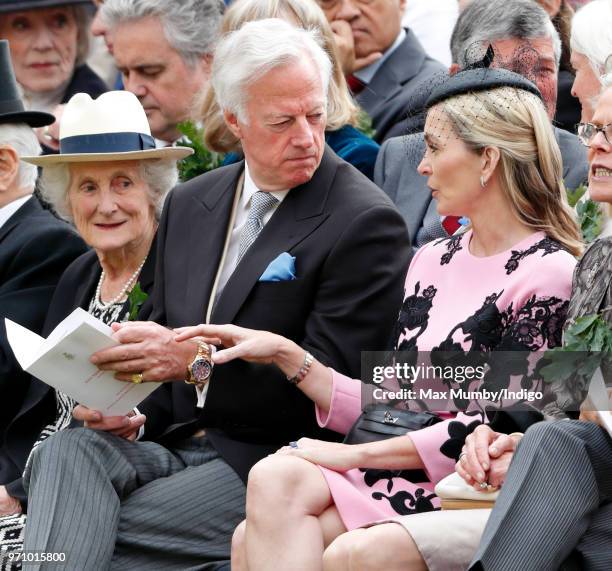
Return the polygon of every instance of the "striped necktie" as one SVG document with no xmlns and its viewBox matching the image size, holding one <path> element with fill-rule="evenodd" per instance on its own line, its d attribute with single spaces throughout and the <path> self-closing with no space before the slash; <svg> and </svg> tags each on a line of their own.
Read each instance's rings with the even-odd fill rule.
<svg viewBox="0 0 612 571">
<path fill-rule="evenodd" d="M 239 262 L 257 237 L 263 227 L 263 219 L 268 212 L 278 203 L 278 199 L 268 192 L 260 191 L 256 191 L 251 198 L 251 204 L 248 216 L 241 233 L 240 237 L 238 258 L 237 262 Z"/>
</svg>

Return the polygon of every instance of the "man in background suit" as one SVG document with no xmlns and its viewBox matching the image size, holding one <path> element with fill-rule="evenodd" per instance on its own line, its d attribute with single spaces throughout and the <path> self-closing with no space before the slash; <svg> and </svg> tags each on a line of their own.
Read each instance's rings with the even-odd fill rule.
<svg viewBox="0 0 612 571">
<path fill-rule="evenodd" d="M 4 431 L 20 407 L 29 385 L 30 375 L 24 372 L 14 357 L 6 336 L 4 319 L 8 318 L 40 334 L 51 297 L 61 274 L 72 261 L 86 250 L 85 244 L 71 227 L 43 208 L 33 195 L 37 174 L 36 167 L 20 161 L 20 156 L 40 154 L 41 150 L 32 127 L 40 127 L 52 124 L 56 118 L 47 113 L 26 111 L 20 99 L 10 59 L 8 42 L 0 39 L 0 395 L 2 399 L 2 413 L 0 417 L 0 517 L 21 512 L 25 498 L 10 485 L 21 477 L 20 465 L 9 452 Z"/>
<path fill-rule="evenodd" d="M 409 241 L 402 218 L 387 197 L 354 168 L 335 156 L 324 144 L 327 90 L 332 64 L 310 33 L 277 19 L 251 22 L 220 42 L 213 64 L 212 83 L 228 126 L 241 142 L 246 161 L 212 171 L 177 188 L 167 201 L 158 232 L 158 251 L 152 321 L 115 326 L 120 346 L 96 354 L 98 367 L 117 371 L 120 379 L 176 381 L 166 383 L 139 406 L 145 415 L 144 441 L 134 442 L 108 432 L 135 435 L 142 417 L 96 419 L 96 413 L 78 406 L 74 414 L 96 430 L 74 429 L 52 436 L 34 453 L 29 487 L 29 517 L 25 549 L 64 550 L 70 547 L 70 569 L 91 570 L 109 566 L 154 569 L 212 568 L 215 562 L 229 558 L 231 533 L 244 516 L 246 474 L 256 461 L 302 435 L 333 437 L 318 430 L 312 402 L 299 388 L 272 366 L 238 361 L 216 367 L 208 384 L 188 385 L 183 380 L 206 346 L 175 342 L 173 328 L 209 321 L 266 330 L 291 338 L 325 364 L 353 376 L 360 376 L 360 350 L 383 348 L 389 339 L 402 295 L 403 281 L 410 255 Z"/>
<path fill-rule="evenodd" d="M 557 89 L 557 71 L 560 55 L 560 43 L 558 35 L 544 10 L 531 0 L 474 0 L 460 15 L 452 37 L 451 48 L 454 63 L 449 72 L 455 73 L 469 63 L 470 51 L 484 53 L 489 42 L 493 45 L 495 56 L 492 66 L 505 67 L 524 75 L 536 83 L 542 94 L 552 121 L 555 113 Z M 394 202 L 404 217 L 414 246 L 419 247 L 434 239 L 447 237 L 458 226 L 454 220 L 443 221 L 437 212 L 436 204 L 427 185 L 427 177 L 419 175 L 416 168 L 426 150 L 422 132 L 387 140 L 381 148 L 375 169 L 375 181 Z M 573 134 L 554 127 L 563 160 L 563 177 L 567 188 L 574 189 L 586 182 L 588 171 L 586 149 Z"/>
<path fill-rule="evenodd" d="M 416 94 L 421 94 L 418 104 L 422 106 L 429 95 L 422 90 L 422 84 L 427 83 L 432 77 L 444 73 L 444 66 L 427 55 L 413 32 L 400 26 L 406 0 L 374 0 L 367 2 L 360 0 L 318 0 L 336 36 L 343 62 L 343 69 L 348 75 L 348 81 L 358 103 L 370 115 L 375 132 L 374 139 L 379 143 L 390 137 L 401 135 L 416 128 L 415 119 L 420 120 L 422 116 L 408 117 L 409 105 L 417 105 Z"/>
</svg>

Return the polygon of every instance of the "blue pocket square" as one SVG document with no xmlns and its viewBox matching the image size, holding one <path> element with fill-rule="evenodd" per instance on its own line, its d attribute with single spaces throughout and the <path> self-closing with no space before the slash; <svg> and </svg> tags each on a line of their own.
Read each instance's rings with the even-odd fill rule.
<svg viewBox="0 0 612 571">
<path fill-rule="evenodd" d="M 259 279 L 260 282 L 266 282 L 289 281 L 296 279 L 295 270 L 295 257 L 286 252 L 283 252 L 270 263 Z"/>
</svg>

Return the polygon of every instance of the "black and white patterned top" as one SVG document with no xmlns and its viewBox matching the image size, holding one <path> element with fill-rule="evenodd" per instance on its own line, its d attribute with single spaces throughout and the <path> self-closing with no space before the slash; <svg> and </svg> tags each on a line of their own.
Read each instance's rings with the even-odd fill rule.
<svg viewBox="0 0 612 571">
<path fill-rule="evenodd" d="M 54 421 L 43 428 L 32 450 L 53 434 L 68 427 L 72 418 L 72 411 L 77 403 L 72 398 L 60 391 L 55 391 L 56 399 L 56 417 Z M 122 322 L 127 320 L 128 314 L 128 308 L 125 301 L 109 304 L 105 304 L 94 295 L 91 300 L 88 308 L 88 312 L 95 317 L 108 325 L 115 322 Z"/>
</svg>

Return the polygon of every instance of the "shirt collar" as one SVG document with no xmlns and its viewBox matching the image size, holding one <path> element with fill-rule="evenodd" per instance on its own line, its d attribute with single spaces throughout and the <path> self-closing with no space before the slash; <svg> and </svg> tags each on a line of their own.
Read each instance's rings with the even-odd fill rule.
<svg viewBox="0 0 612 571">
<path fill-rule="evenodd" d="M 19 198 L 0 208 L 0 228 L 16 213 L 18 209 L 28 201 L 32 197 L 31 193 L 27 195 Z"/>
<path fill-rule="evenodd" d="M 406 39 L 406 30 L 402 28 L 394 43 L 385 51 L 381 58 L 369 65 L 361 69 L 354 72 L 353 75 L 363 83 L 367 85 L 371 82 L 373 78 L 383 64 L 401 44 Z"/>
<path fill-rule="evenodd" d="M 251 176 L 248 164 L 245 159 L 245 167 L 244 186 L 240 204 L 245 208 L 249 208 L 251 197 L 260 190 L 256 185 Z M 270 194 L 273 196 L 281 203 L 288 193 L 290 189 L 286 190 L 276 191 L 270 191 Z"/>
</svg>

